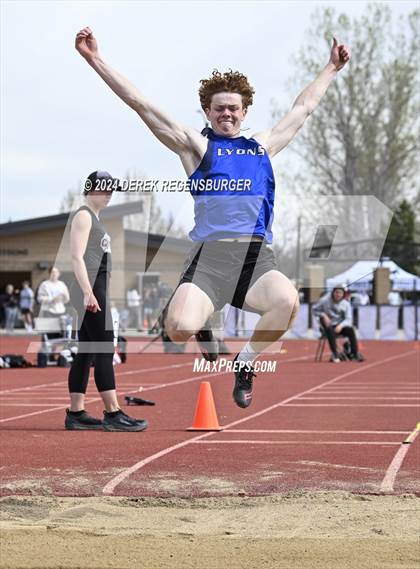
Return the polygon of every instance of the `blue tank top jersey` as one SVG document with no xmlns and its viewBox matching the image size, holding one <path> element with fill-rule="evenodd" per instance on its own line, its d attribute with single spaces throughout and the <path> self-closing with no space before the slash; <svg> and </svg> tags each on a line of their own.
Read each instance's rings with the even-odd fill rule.
<svg viewBox="0 0 420 569">
<path fill-rule="evenodd" d="M 210 241 L 247 235 L 262 236 L 268 243 L 272 243 L 272 226 L 275 185 L 273 169 L 267 151 L 256 140 L 243 137 L 230 138 L 217 135 L 209 128 L 202 132 L 209 138 L 207 150 L 198 168 L 189 178 L 189 190 L 194 199 L 195 226 L 189 235 L 193 241 Z"/>
</svg>

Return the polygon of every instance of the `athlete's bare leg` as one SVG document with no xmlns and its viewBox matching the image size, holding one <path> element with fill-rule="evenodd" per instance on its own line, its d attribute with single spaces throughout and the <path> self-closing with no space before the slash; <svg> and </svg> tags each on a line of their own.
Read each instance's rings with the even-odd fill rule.
<svg viewBox="0 0 420 569">
<path fill-rule="evenodd" d="M 248 291 L 245 299 L 245 303 L 263 314 L 258 323 L 251 338 L 235 358 L 235 365 L 239 364 L 239 369 L 235 370 L 235 383 L 233 393 L 234 400 L 239 407 L 246 408 L 251 404 L 252 397 L 254 370 L 252 364 L 259 354 L 277 340 L 289 329 L 298 310 L 299 304 L 297 291 L 287 277 L 278 271 L 272 269 L 260 277 Z"/>
<path fill-rule="evenodd" d="M 165 328 L 171 340 L 176 343 L 184 343 L 201 329 L 214 311 L 214 306 L 208 295 L 196 285 L 192 283 L 182 283 L 176 291 L 168 307 L 168 313 L 165 322 Z"/>
<path fill-rule="evenodd" d="M 271 270 L 260 277 L 248 291 L 245 300 L 246 304 L 255 309 L 263 313 L 249 341 L 255 352 L 259 353 L 283 336 L 286 331 L 290 328 L 297 314 L 299 306 L 298 293 L 296 289 L 287 277 L 280 272 L 275 270 Z"/>
</svg>

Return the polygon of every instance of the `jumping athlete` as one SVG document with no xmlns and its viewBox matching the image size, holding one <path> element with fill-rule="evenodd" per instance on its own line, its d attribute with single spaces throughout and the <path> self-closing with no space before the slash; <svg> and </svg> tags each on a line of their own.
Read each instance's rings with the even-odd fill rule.
<svg viewBox="0 0 420 569">
<path fill-rule="evenodd" d="M 110 237 L 99 219 L 99 214 L 111 199 L 115 180 L 107 172 L 97 171 L 88 176 L 85 186 L 86 204 L 75 212 L 71 222 L 70 248 L 74 270 L 77 281 L 72 289 L 71 300 L 78 312 L 79 324 L 79 350 L 72 364 L 68 378 L 71 406 L 66 412 L 65 427 L 70 430 L 142 431 L 148 427 L 147 421 L 130 418 L 119 407 L 116 391 L 113 365 L 114 345 L 114 335 L 109 303 L 108 284 L 111 268 L 111 256 Z M 94 376 L 96 386 L 105 406 L 104 416 L 103 420 L 92 417 L 85 411 L 85 396 L 93 357 L 95 359 Z M 101 189 L 97 186 L 109 183 Z"/>
<path fill-rule="evenodd" d="M 240 135 L 241 125 L 253 100 L 254 90 L 242 73 L 230 71 L 222 74 L 215 70 L 209 79 L 202 80 L 199 92 L 201 105 L 212 127 L 202 132 L 180 125 L 143 96 L 131 83 L 108 65 L 99 54 L 97 42 L 90 28 L 86 27 L 76 35 L 76 49 L 114 92 L 135 111 L 156 137 L 168 148 L 178 154 L 189 179 L 191 193 L 195 201 L 195 226 L 189 235 L 196 243 L 188 259 L 179 285 L 170 302 L 166 324 L 167 332 L 173 341 L 184 343 L 195 333 L 201 343 L 211 344 L 212 334 L 202 329 L 212 313 L 227 303 L 259 313 L 261 317 L 249 341 L 235 358 L 235 382 L 233 397 L 239 407 L 247 407 L 251 404 L 254 372 L 252 365 L 259 354 L 277 340 L 289 329 L 298 310 L 298 293 L 287 277 L 277 270 L 270 247 L 274 197 L 274 176 L 270 159 L 287 146 L 319 103 L 337 73 L 350 60 L 350 49 L 333 38 L 329 62 L 312 83 L 302 91 L 285 117 L 272 128 L 256 134 L 248 139 Z M 207 349 L 206 358 L 213 359 L 211 350 Z"/>
</svg>

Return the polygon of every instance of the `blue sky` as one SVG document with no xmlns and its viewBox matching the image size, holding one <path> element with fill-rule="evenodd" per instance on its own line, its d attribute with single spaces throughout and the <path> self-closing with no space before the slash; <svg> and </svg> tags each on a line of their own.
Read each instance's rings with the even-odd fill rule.
<svg viewBox="0 0 420 569">
<path fill-rule="evenodd" d="M 359 16 L 367 5 L 364 1 L 319 3 L 306 1 L 252 2 L 191 2 L 83 2 L 22 2 L 15 0 L 2 3 L 1 88 L 1 222 L 57 213 L 62 199 L 69 188 L 78 188 L 81 180 L 92 170 L 105 169 L 117 176 L 136 171 L 150 178 L 185 179 L 178 157 L 156 141 L 134 112 L 123 104 L 74 50 L 74 36 L 80 28 L 89 24 L 97 37 L 101 53 L 105 60 L 131 80 L 148 97 L 152 99 L 180 122 L 202 129 L 197 92 L 199 80 L 209 74 L 214 67 L 224 70 L 231 67 L 247 74 L 256 90 L 255 103 L 245 123 L 251 133 L 270 126 L 270 101 L 274 96 L 283 106 L 293 103 L 284 86 L 293 73 L 291 58 L 305 40 L 305 31 L 310 24 L 310 14 L 320 5 L 333 6 L 353 16 Z M 180 195 L 161 195 L 159 202 L 166 214 L 179 208 Z M 414 10 L 416 2 L 386 2 L 397 15 Z M 189 228 L 192 218 L 192 199 L 182 196 L 187 201 L 185 227 Z M 281 155 L 275 159 L 275 166 L 280 165 L 285 158 Z"/>
</svg>

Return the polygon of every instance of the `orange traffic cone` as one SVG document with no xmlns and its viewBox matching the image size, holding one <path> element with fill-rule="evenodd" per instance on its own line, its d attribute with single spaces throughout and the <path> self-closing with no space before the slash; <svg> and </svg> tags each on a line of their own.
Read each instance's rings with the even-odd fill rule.
<svg viewBox="0 0 420 569">
<path fill-rule="evenodd" d="M 209 382 L 202 382 L 201 384 L 197 403 L 192 427 L 186 429 L 189 431 L 219 431 L 223 429 L 219 424 L 214 402 L 211 386 Z"/>
</svg>

